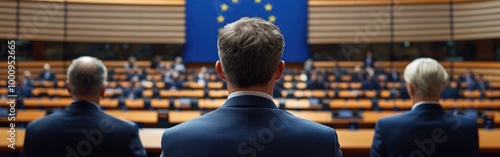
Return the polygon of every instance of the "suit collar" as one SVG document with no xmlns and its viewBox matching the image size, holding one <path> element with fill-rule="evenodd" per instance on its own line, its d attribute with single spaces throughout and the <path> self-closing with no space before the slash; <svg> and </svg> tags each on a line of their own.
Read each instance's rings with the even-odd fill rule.
<svg viewBox="0 0 500 157">
<path fill-rule="evenodd" d="M 67 110 L 74 111 L 87 110 L 96 111 L 100 111 L 100 107 L 96 103 L 88 101 L 79 100 L 75 100 L 68 106 Z"/>
<path fill-rule="evenodd" d="M 273 101 L 267 98 L 259 96 L 249 95 L 243 95 L 241 96 L 233 97 L 228 99 L 222 106 L 223 108 L 226 107 L 249 108 L 277 108 L 277 107 Z"/>
</svg>

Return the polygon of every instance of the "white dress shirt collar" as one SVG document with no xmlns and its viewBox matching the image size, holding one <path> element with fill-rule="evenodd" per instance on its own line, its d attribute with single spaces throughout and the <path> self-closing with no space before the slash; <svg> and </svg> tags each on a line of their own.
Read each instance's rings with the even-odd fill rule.
<svg viewBox="0 0 500 157">
<path fill-rule="evenodd" d="M 412 108 L 411 110 L 413 111 L 415 108 L 421 105 L 428 104 L 439 104 L 439 102 L 435 101 L 420 101 L 416 103 L 415 103 Z"/>
<path fill-rule="evenodd" d="M 272 101 L 274 101 L 272 96 L 268 94 L 263 92 L 253 91 L 238 91 L 231 93 L 228 97 L 228 99 L 239 96 L 243 96 L 247 95 L 258 96 L 266 98 Z"/>
</svg>

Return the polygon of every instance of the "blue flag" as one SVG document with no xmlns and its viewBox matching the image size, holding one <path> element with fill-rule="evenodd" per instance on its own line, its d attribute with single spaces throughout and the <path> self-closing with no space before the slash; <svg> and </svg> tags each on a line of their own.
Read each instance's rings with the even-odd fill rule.
<svg viewBox="0 0 500 157">
<path fill-rule="evenodd" d="M 184 47 L 183 58 L 186 62 L 214 62 L 218 60 L 217 49 L 217 45 L 218 31 L 227 24 L 235 21 L 243 17 L 259 17 L 274 23 L 280 28 L 285 39 L 285 48 L 283 56 L 283 60 L 287 62 L 302 62 L 310 57 L 310 50 L 307 41 L 307 27 L 308 5 L 307 0 L 186 0 L 186 43 Z"/>
</svg>

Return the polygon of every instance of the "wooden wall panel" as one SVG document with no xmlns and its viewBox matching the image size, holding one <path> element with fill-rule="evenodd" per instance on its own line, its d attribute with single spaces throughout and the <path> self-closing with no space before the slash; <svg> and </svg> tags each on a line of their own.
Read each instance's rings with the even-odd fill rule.
<svg viewBox="0 0 500 157">
<path fill-rule="evenodd" d="M 375 43 L 382 42 L 386 43 L 390 42 L 390 32 L 388 8 L 388 0 L 357 1 L 337 0 L 309 0 L 309 36 L 308 43 L 313 44 L 336 43 L 359 43 L 360 38 L 371 43 Z M 450 30 L 450 16 L 448 0 L 438 2 L 439 0 L 433 2 L 427 1 L 404 1 L 400 0 L 395 6 L 394 19 L 394 38 L 395 42 L 400 42 L 409 41 L 413 42 L 436 41 L 447 41 L 451 39 Z M 492 0 L 484 1 L 474 0 L 466 1 L 454 0 L 454 30 L 455 40 L 464 40 L 481 39 L 500 38 L 500 6 L 500 0 Z M 374 28 L 382 25 L 373 23 L 372 21 L 381 22 L 383 27 L 377 28 L 378 33 L 372 33 L 360 28 L 365 27 Z"/>
<path fill-rule="evenodd" d="M 372 42 L 386 42 L 389 36 L 389 8 L 386 6 L 324 6 L 312 7 L 309 8 L 309 43 L 333 43 L 344 42 L 349 43 Z"/>
<path fill-rule="evenodd" d="M 64 4 L 59 2 L 50 2 L 28 1 L 21 1 L 20 4 L 20 37 L 25 40 L 33 40 L 56 41 L 63 41 L 64 25 Z"/>
<path fill-rule="evenodd" d="M 490 1 L 478 2 L 465 5 L 458 5 L 454 7 L 455 11 L 454 15 L 455 19 L 455 39 L 458 40 L 488 39 L 489 38 L 500 38 L 500 0 L 494 0 Z"/>
<path fill-rule="evenodd" d="M 185 42 L 185 11 L 184 6 L 169 6 L 131 5 L 101 4 L 70 3 L 68 7 L 68 41 L 93 42 L 97 39 L 109 42 L 142 43 L 177 43 L 181 44 Z"/>
<path fill-rule="evenodd" d="M 16 1 L 9 0 L 1 2 L 0 5 L 0 39 L 3 39 L 14 38 L 16 33 L 16 5 L 17 7 Z"/>
<path fill-rule="evenodd" d="M 429 41 L 445 41 L 450 39 L 450 21 L 449 4 L 434 4 L 416 5 L 406 4 L 404 5 L 398 5 L 399 11 L 394 13 L 394 41 L 397 42 L 412 41 L 410 42 Z"/>
</svg>

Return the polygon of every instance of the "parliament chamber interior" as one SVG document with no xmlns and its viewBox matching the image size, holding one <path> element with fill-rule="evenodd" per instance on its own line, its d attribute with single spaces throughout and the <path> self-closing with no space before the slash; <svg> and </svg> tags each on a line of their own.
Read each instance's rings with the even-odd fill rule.
<svg viewBox="0 0 500 157">
<path fill-rule="evenodd" d="M 161 152 L 161 138 L 164 130 L 204 115 L 221 107 L 228 98 L 227 83 L 217 75 L 214 65 L 219 58 L 217 51 L 217 36 L 221 28 L 243 16 L 258 16 L 279 26 L 285 37 L 285 50 L 282 58 L 287 65 L 282 77 L 275 84 L 272 96 L 277 107 L 301 118 L 336 129 L 343 156 L 369 156 L 375 125 L 379 119 L 410 111 L 413 105 L 403 75 L 405 67 L 414 59 L 422 57 L 434 58 L 445 68 L 450 77 L 449 83 L 441 94 L 439 103 L 448 112 L 478 120 L 479 150 L 482 157 L 500 157 L 500 76 L 500 0 L 299 0 L 292 2 L 281 0 L 216 0 L 203 2 L 194 0 L 111 0 L 107 1 L 91 0 L 5 0 L 0 2 L 0 56 L 2 60 L 0 78 L 0 156 L 19 156 L 23 146 L 25 128 L 32 121 L 63 110 L 74 101 L 66 88 L 67 72 L 72 60 L 81 56 L 93 56 L 102 60 L 108 71 L 106 90 L 99 104 L 102 111 L 115 117 L 133 122 L 139 127 L 139 137 L 149 156 L 159 156 Z M 16 94 L 15 119 L 15 149 L 9 148 L 9 131 L 13 122 L 8 118 L 12 110 L 8 101 Z M 15 41 L 15 83 L 11 81 L 8 61 L 10 41 Z"/>
</svg>

